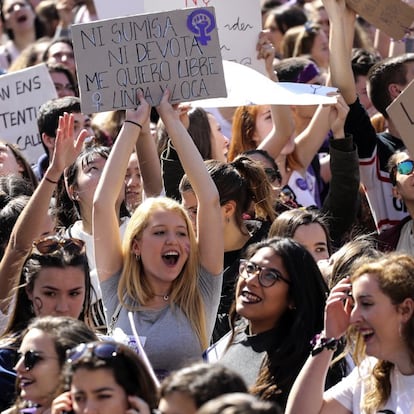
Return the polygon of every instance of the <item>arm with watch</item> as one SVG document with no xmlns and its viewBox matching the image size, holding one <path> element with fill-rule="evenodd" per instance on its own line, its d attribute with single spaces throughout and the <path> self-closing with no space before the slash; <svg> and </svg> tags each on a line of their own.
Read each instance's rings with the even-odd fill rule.
<svg viewBox="0 0 414 414">
<path fill-rule="evenodd" d="M 349 293 L 351 289 L 350 278 L 343 278 L 331 291 L 326 303 L 325 310 L 325 316 L 324 331 L 313 339 L 311 344 L 313 348 L 309 357 L 300 372 L 290 392 L 285 413 L 288 414 L 297 414 L 306 412 L 308 414 L 351 414 L 351 412 L 334 399 L 324 398 L 324 387 L 326 378 L 332 359 L 340 338 L 344 336 L 350 324 L 351 303 L 349 297 Z"/>
</svg>

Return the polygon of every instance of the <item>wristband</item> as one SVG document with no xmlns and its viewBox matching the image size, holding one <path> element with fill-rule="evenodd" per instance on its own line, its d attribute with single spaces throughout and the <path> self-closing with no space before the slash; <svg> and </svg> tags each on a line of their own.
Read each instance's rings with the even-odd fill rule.
<svg viewBox="0 0 414 414">
<path fill-rule="evenodd" d="M 125 120 L 124 123 L 130 123 L 137 126 L 142 129 L 142 125 L 137 122 L 130 120 Z"/>
<path fill-rule="evenodd" d="M 327 338 L 324 332 L 320 332 L 322 333 L 315 335 L 315 337 L 311 340 L 310 344 L 311 344 L 313 348 L 312 347 L 311 355 L 314 356 L 322 352 L 324 348 L 334 351 L 336 351 L 339 343 L 339 339 L 333 338 Z"/>
<path fill-rule="evenodd" d="M 50 183 L 54 184 L 58 184 L 58 181 L 51 180 L 51 179 L 46 176 L 44 176 L 44 179 Z"/>
</svg>

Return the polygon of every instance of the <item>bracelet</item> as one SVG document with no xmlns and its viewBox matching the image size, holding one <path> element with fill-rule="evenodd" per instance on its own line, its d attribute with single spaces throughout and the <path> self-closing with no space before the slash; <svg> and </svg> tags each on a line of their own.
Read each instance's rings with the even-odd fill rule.
<svg viewBox="0 0 414 414">
<path fill-rule="evenodd" d="M 142 125 L 137 122 L 130 120 L 125 120 L 124 123 L 130 123 L 137 126 L 142 129 Z"/>
<path fill-rule="evenodd" d="M 314 356 L 322 352 L 324 348 L 334 351 L 336 351 L 340 340 L 333 337 L 331 338 L 327 338 L 324 332 L 320 332 L 322 333 L 316 335 L 311 341 L 310 344 L 314 347 L 311 351 L 311 355 Z"/>
<path fill-rule="evenodd" d="M 46 176 L 43 177 L 43 178 L 50 183 L 54 184 L 58 184 L 58 181 L 51 180 L 51 179 Z"/>
</svg>

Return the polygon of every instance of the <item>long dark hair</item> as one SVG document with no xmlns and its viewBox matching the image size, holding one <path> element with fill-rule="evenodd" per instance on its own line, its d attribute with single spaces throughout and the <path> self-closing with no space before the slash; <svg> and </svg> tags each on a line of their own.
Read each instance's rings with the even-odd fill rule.
<svg viewBox="0 0 414 414">
<path fill-rule="evenodd" d="M 275 237 L 252 245 L 246 251 L 245 258 L 249 259 L 259 250 L 263 248 L 271 248 L 276 256 L 280 257 L 289 276 L 290 282 L 288 295 L 290 300 L 294 305 L 292 309 L 287 309 L 275 326 L 274 345 L 269 347 L 267 355 L 263 362 L 256 382 L 250 391 L 262 399 L 275 401 L 283 407 L 286 403 L 288 394 L 298 374 L 310 352 L 310 340 L 323 329 L 323 323 L 325 302 L 328 292 L 328 288 L 315 261 L 308 251 L 293 239 Z M 234 305 L 229 313 L 232 326 L 233 339 L 238 331 L 235 327 L 236 320 L 240 320 Z"/>
<path fill-rule="evenodd" d="M 212 133 L 208 117 L 208 113 L 202 108 L 195 108 L 188 113 L 190 124 L 189 122 L 188 132 L 190 135 L 201 155 L 204 160 L 210 159 L 212 158 L 211 151 L 211 135 Z"/>
</svg>

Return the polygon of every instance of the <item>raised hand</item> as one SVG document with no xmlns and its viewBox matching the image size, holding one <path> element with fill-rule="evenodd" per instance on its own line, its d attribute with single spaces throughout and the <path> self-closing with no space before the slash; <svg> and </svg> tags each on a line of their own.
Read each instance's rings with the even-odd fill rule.
<svg viewBox="0 0 414 414">
<path fill-rule="evenodd" d="M 343 95 L 337 94 L 337 100 L 336 104 L 331 105 L 330 109 L 329 120 L 329 124 L 334 138 L 344 138 L 345 134 L 344 127 L 347 115 L 349 111 L 349 107 L 342 96 Z"/>
<path fill-rule="evenodd" d="M 71 396 L 69 391 L 63 393 L 58 396 L 52 401 L 51 410 L 51 414 L 61 414 L 68 413 L 72 411 L 72 403 Z"/>
<path fill-rule="evenodd" d="M 138 107 L 134 109 L 130 109 L 126 110 L 126 120 L 132 121 L 141 125 L 144 125 L 149 119 L 151 110 L 151 106 L 149 104 L 145 99 L 141 91 L 140 90 L 137 94 L 139 101 Z"/>
<path fill-rule="evenodd" d="M 325 333 L 328 338 L 334 337 L 338 339 L 344 335 L 350 323 L 350 318 L 353 302 L 351 294 L 351 288 L 352 288 L 349 277 L 343 279 L 336 285 L 332 289 L 326 302 L 325 311 Z"/>
<path fill-rule="evenodd" d="M 128 396 L 128 401 L 130 405 L 130 407 L 126 412 L 126 414 L 150 414 L 151 412 L 149 405 L 142 399 L 136 396 Z"/>
<path fill-rule="evenodd" d="M 268 75 L 272 80 L 278 80 L 274 78 L 273 62 L 275 57 L 275 47 L 271 42 L 269 38 L 269 29 L 263 30 L 259 33 L 259 37 L 256 46 L 257 55 L 257 59 L 263 59 L 265 62 L 265 68 Z"/>
<path fill-rule="evenodd" d="M 66 113 L 60 117 L 56 134 L 55 145 L 51 162 L 47 172 L 47 178 L 57 181 L 63 172 L 65 168 L 72 164 L 74 162 L 81 151 L 85 140 L 89 135 L 88 131 L 84 129 L 79 133 L 78 137 L 74 138 L 74 115 Z"/>
</svg>

